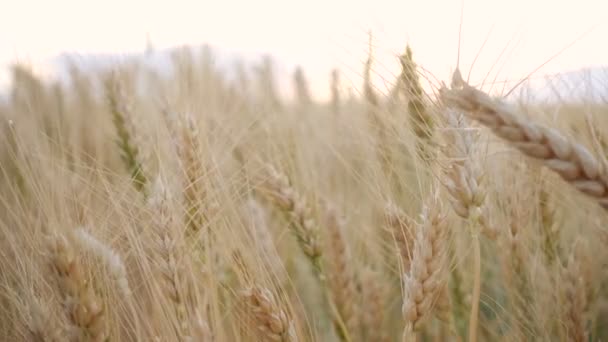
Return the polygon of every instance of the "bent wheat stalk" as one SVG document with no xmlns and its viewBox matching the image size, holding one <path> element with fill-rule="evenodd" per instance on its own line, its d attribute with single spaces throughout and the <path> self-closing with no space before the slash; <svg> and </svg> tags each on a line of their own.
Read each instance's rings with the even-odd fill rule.
<svg viewBox="0 0 608 342">
<path fill-rule="evenodd" d="M 497 99 L 493 99 L 487 94 L 465 83 L 457 70 L 454 76 L 452 89 L 443 88 L 439 91 L 441 99 L 447 106 L 456 108 L 465 112 L 474 119 L 493 130 L 494 133 L 514 146 L 526 155 L 543 161 L 544 165 L 555 172 L 581 192 L 595 198 L 602 207 L 608 210 L 608 176 L 598 160 L 581 144 L 568 140 L 557 130 L 529 122 L 519 116 L 513 107 Z"/>
</svg>

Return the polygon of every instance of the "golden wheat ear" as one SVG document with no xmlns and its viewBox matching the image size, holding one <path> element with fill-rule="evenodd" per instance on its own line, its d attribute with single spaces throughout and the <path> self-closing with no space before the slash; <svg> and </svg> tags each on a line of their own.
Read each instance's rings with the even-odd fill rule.
<svg viewBox="0 0 608 342">
<path fill-rule="evenodd" d="M 579 191 L 594 198 L 603 208 L 608 209 L 608 176 L 598 159 L 582 144 L 569 140 L 559 131 L 526 120 L 518 114 L 514 107 L 498 99 L 494 99 L 487 94 L 467 84 L 455 72 L 454 83 L 457 87 L 452 89 L 442 88 L 439 93 L 442 101 L 448 106 L 462 111 L 475 120 L 488 127 L 497 135 L 528 156 L 542 161 L 544 165 L 558 174 Z"/>
</svg>

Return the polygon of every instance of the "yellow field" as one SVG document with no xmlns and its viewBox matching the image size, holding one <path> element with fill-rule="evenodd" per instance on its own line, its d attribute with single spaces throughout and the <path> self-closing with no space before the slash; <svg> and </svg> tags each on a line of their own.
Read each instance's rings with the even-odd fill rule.
<svg viewBox="0 0 608 342">
<path fill-rule="evenodd" d="M 190 49 L 173 52 L 173 73 L 168 78 L 135 59 L 104 69 L 70 68 L 69 85 L 40 80 L 26 67 L 14 66 L 10 97 L 0 108 L 0 341 L 576 341 L 602 341 L 608 338 L 608 295 L 606 288 L 608 181 L 605 105 L 590 102 L 542 104 L 522 100 L 505 102 L 456 77 L 445 84 L 426 84 L 410 50 L 400 57 L 402 67 L 388 96 L 378 92 L 371 82 L 373 58 L 361 69 L 364 79 L 362 94 L 346 94 L 337 70 L 330 85 L 332 99 L 321 103 L 310 96 L 304 68 L 294 73 L 294 100 L 281 97 L 271 63 L 235 71 L 237 77 L 228 78 L 208 60 L 188 58 Z"/>
</svg>

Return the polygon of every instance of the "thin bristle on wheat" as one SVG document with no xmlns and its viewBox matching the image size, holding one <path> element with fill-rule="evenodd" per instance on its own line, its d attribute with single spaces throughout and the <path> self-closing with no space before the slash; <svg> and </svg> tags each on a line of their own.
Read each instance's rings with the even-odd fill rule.
<svg viewBox="0 0 608 342">
<path fill-rule="evenodd" d="M 547 167 L 555 172 L 581 192 L 595 198 L 602 207 L 608 210 L 608 177 L 598 160 L 580 143 L 570 141 L 557 130 L 526 121 L 519 115 L 513 107 L 497 99 L 493 99 L 487 94 L 469 85 L 458 79 L 460 73 L 457 73 L 455 83 L 458 86 L 452 89 L 442 88 L 440 94 L 442 99 L 448 106 L 456 108 L 465 112 L 476 120 L 492 129 L 494 133 L 508 142 L 530 157 L 542 160 Z"/>
</svg>

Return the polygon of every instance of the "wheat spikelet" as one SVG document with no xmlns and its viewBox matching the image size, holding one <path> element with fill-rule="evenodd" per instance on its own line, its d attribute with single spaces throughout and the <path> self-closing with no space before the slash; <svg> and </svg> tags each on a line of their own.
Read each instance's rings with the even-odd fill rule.
<svg viewBox="0 0 608 342">
<path fill-rule="evenodd" d="M 132 294 L 128 281 L 126 268 L 121 257 L 116 252 L 82 228 L 76 230 L 74 235 L 77 241 L 81 244 L 83 248 L 91 252 L 104 262 L 106 266 L 114 278 L 120 292 L 127 300 Z"/>
<path fill-rule="evenodd" d="M 385 214 L 386 226 L 395 242 L 400 259 L 402 271 L 406 273 L 410 271 L 411 260 L 414 244 L 415 237 L 414 234 L 413 223 L 401 209 L 394 202 L 390 202 L 386 205 Z"/>
<path fill-rule="evenodd" d="M 588 341 L 585 323 L 585 313 L 584 309 L 586 306 L 585 283 L 581 275 L 579 262 L 575 259 L 574 255 L 570 255 L 566 267 L 562 270 L 563 282 L 563 288 L 562 293 L 565 309 L 564 309 L 566 334 L 571 341 L 581 342 Z"/>
<path fill-rule="evenodd" d="M 465 112 L 476 120 L 492 129 L 497 135 L 510 143 L 526 155 L 543 161 L 544 165 L 555 172 L 581 192 L 595 198 L 602 207 L 608 210 L 608 178 L 599 161 L 581 144 L 568 140 L 557 130 L 541 126 L 532 122 L 526 122 L 522 117 L 518 116 L 516 110 L 509 105 L 499 100 L 492 98 L 487 94 L 463 82 L 458 71 L 453 78 L 456 88 L 449 90 L 444 87 L 440 92 L 441 98 L 448 106 L 457 108 Z"/>
<path fill-rule="evenodd" d="M 423 208 L 422 221 L 418 228 L 413 252 L 411 269 L 409 273 L 404 274 L 404 296 L 402 309 L 406 325 L 405 333 L 412 332 L 419 328 L 431 314 L 447 281 L 447 222 L 439 202 L 435 198 Z"/>
<path fill-rule="evenodd" d="M 286 175 L 279 173 L 276 169 L 267 164 L 266 171 L 267 177 L 259 189 L 263 195 L 270 199 L 276 206 L 288 216 L 290 223 L 290 227 L 296 237 L 303 252 L 309 259 L 312 264 L 315 271 L 320 278 L 325 278 L 321 268 L 321 263 L 322 249 L 317 224 L 312 214 L 312 210 L 307 204 L 305 198 L 300 195 L 291 185 Z"/>
<path fill-rule="evenodd" d="M 51 242 L 51 249 L 53 253 L 52 261 L 60 281 L 62 291 L 65 298 L 65 305 L 72 323 L 79 329 L 79 338 L 88 341 L 105 341 L 108 337 L 107 324 L 105 320 L 104 309 L 104 304 L 93 288 L 90 280 L 86 276 L 86 271 L 78 258 L 78 254 L 73 248 L 72 243 L 69 238 L 63 235 L 57 235 Z"/>
<path fill-rule="evenodd" d="M 551 200 L 551 197 L 546 188 L 546 182 L 542 182 L 539 192 L 539 204 L 542 243 L 542 248 L 548 265 L 552 265 L 557 258 L 559 253 L 560 232 L 555 221 L 555 210 L 554 205 Z"/>
<path fill-rule="evenodd" d="M 106 89 L 107 97 L 114 125 L 118 139 L 117 143 L 121 151 L 121 157 L 131 175 L 133 183 L 137 190 L 144 192 L 147 182 L 147 178 L 143 170 L 139 148 L 134 142 L 133 126 L 129 116 L 130 110 L 125 103 L 124 95 L 116 75 L 112 75 L 106 82 Z"/>
<path fill-rule="evenodd" d="M 355 270 L 351 254 L 344 236 L 344 223 L 343 218 L 338 217 L 337 210 L 329 205 L 326 209 L 325 228 L 329 231 L 328 248 L 327 246 L 328 275 L 333 299 L 340 316 L 349 332 L 350 336 L 357 336 L 360 326 L 357 314 L 361 309 L 357 300 L 360 296 L 357 290 Z"/>
<path fill-rule="evenodd" d="M 187 216 L 187 225 L 194 231 L 200 230 L 208 219 L 208 213 L 205 212 L 207 208 L 201 203 L 205 203 L 209 200 L 203 186 L 205 165 L 202 159 L 203 150 L 199 138 L 199 131 L 196 123 L 191 115 L 186 114 L 179 117 L 174 128 L 175 139 L 174 143 L 181 167 L 184 173 L 183 188 L 184 197 Z M 172 121 L 170 117 L 168 122 Z"/>
<path fill-rule="evenodd" d="M 248 225 L 252 231 L 252 233 L 256 248 L 260 251 L 265 262 L 274 276 L 283 277 L 283 264 L 275 246 L 275 242 L 267 222 L 267 213 L 256 198 L 252 196 L 246 201 L 244 210 L 248 221 Z"/>
<path fill-rule="evenodd" d="M 30 318 L 28 323 L 28 327 L 30 335 L 30 339 L 35 342 L 57 342 L 64 341 L 67 335 L 65 329 L 59 321 L 57 317 L 54 316 L 46 305 L 37 299 L 31 301 L 29 306 L 30 310 Z"/>
<path fill-rule="evenodd" d="M 478 224 L 483 234 L 492 239 L 496 239 L 496 231 L 488 225 L 487 213 L 484 209 L 484 203 L 486 195 L 483 182 L 483 174 L 479 165 L 473 159 L 473 147 L 476 139 L 475 135 L 466 124 L 463 117 L 450 110 L 446 110 L 445 115 L 447 126 L 445 130 L 446 144 L 445 153 L 449 159 L 449 165 L 445 172 L 445 186 L 451 197 L 451 202 L 454 212 L 464 219 L 470 219 L 474 224 Z"/>
<path fill-rule="evenodd" d="M 173 305 L 177 324 L 175 328 L 180 339 L 186 340 L 190 333 L 192 322 L 197 323 L 197 318 L 190 317 L 188 305 L 191 298 L 189 278 L 187 274 L 191 268 L 190 261 L 183 252 L 186 247 L 183 242 L 183 237 L 180 233 L 171 206 L 171 195 L 166 187 L 162 177 L 157 177 L 149 202 L 149 206 L 157 215 L 153 230 L 156 238 L 153 242 L 156 271 L 160 277 L 162 290 L 164 294 Z"/>
<path fill-rule="evenodd" d="M 408 101 L 407 107 L 415 135 L 420 139 L 418 146 L 419 152 L 426 161 L 430 156 L 430 152 L 427 148 L 433 144 L 433 139 L 434 121 L 425 103 L 424 98 L 425 94 L 422 88 L 417 72 L 417 67 L 413 59 L 412 51 L 409 45 L 408 45 L 404 54 L 399 57 L 402 68 L 400 79 L 400 84 Z"/>
<path fill-rule="evenodd" d="M 364 341 L 369 341 L 388 342 L 389 340 L 385 324 L 385 311 L 388 304 L 388 297 L 389 289 L 385 281 L 380 272 L 377 272 L 368 268 L 361 274 L 362 304 L 361 313 L 362 329 L 364 333 Z"/>
<path fill-rule="evenodd" d="M 255 321 L 256 327 L 263 341 L 284 342 L 296 341 L 294 326 L 287 314 L 282 308 L 271 291 L 266 288 L 257 286 L 253 286 L 242 291 L 242 297 Z"/>
</svg>

